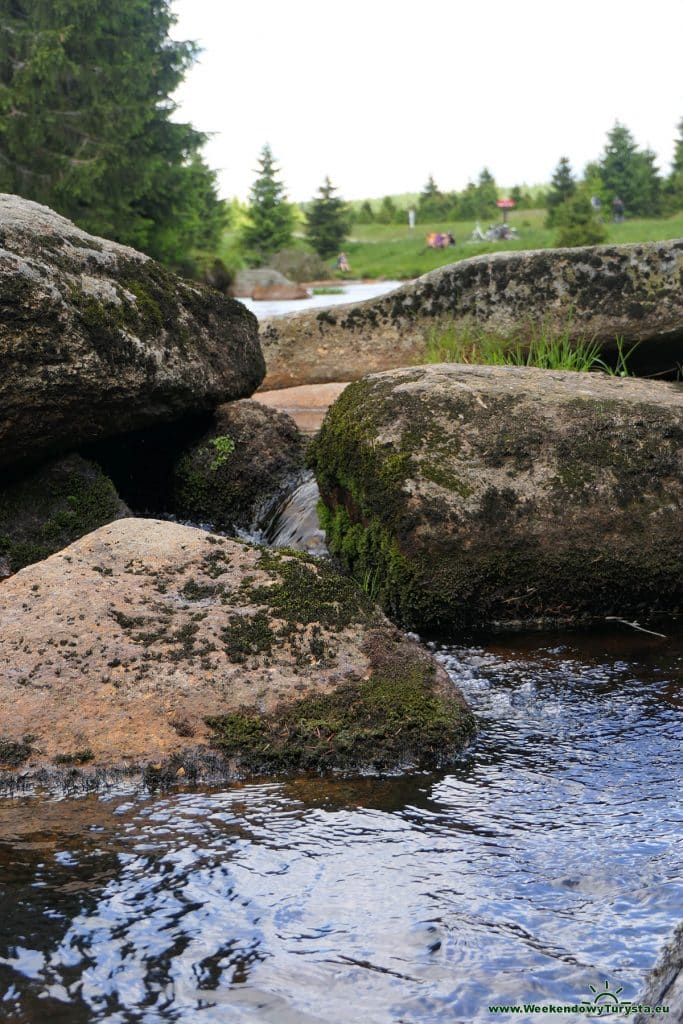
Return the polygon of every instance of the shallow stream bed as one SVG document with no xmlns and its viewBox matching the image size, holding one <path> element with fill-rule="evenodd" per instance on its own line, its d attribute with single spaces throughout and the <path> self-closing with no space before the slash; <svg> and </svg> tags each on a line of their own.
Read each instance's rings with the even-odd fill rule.
<svg viewBox="0 0 683 1024">
<path fill-rule="evenodd" d="M 480 715 L 481 734 L 473 749 L 449 772 L 382 777 L 248 781 L 228 787 L 156 794 L 119 791 L 47 802 L 27 797 L 0 802 L 0 1020 L 25 1024 L 228 1022 L 407 1024 L 540 1019 L 525 1014 L 491 1015 L 489 1004 L 575 1002 L 605 987 L 635 999 L 660 948 L 683 913 L 683 856 L 680 811 L 682 638 L 663 640 L 621 629 L 607 633 L 522 635 L 435 648 Z"/>
</svg>

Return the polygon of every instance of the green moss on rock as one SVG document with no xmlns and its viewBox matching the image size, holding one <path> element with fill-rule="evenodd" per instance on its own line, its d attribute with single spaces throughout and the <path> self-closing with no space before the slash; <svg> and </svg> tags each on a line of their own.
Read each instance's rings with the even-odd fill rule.
<svg viewBox="0 0 683 1024">
<path fill-rule="evenodd" d="M 104 524 L 128 514 L 128 510 L 117 494 L 112 483 L 95 464 L 73 455 L 44 466 L 30 475 L 11 483 L 0 492 L 0 554 L 11 572 L 43 559 Z"/>
<path fill-rule="evenodd" d="M 283 703 L 269 715 L 262 716 L 254 708 L 211 719 L 209 723 L 214 732 L 213 743 L 245 770 L 258 772 L 374 768 L 380 770 L 408 764 L 432 768 L 448 763 L 474 736 L 476 729 L 474 718 L 460 698 L 435 687 L 434 663 L 420 653 L 408 655 L 404 647 L 388 645 L 381 635 L 371 633 L 365 643 L 374 669 L 370 679 L 345 683 L 328 693 L 310 695 L 300 700 Z"/>
</svg>

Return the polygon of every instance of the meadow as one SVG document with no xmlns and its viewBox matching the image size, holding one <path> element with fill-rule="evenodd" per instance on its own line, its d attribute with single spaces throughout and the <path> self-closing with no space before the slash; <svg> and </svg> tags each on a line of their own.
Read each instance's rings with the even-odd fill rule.
<svg viewBox="0 0 683 1024">
<path fill-rule="evenodd" d="M 519 239 L 514 241 L 472 242 L 471 236 L 475 226 L 474 220 L 417 224 L 412 234 L 407 224 L 354 224 L 344 245 L 351 267 L 351 274 L 338 274 L 334 268 L 334 260 L 327 260 L 330 278 L 382 278 L 402 280 L 412 279 L 438 267 L 480 254 L 503 251 L 551 248 L 556 244 L 557 229 L 545 228 L 546 209 L 510 211 L 507 222 L 519 232 Z M 655 241 L 683 237 L 683 210 L 668 218 L 648 219 L 628 219 L 621 223 L 608 223 L 608 244 Z M 235 269 L 242 265 L 238 232 L 231 230 L 225 232 L 219 254 L 228 267 Z M 426 236 L 431 232 L 452 231 L 457 245 L 440 251 L 426 247 Z M 307 248 L 302 225 L 296 235 L 294 245 L 303 249 Z M 483 222 L 481 226 L 485 232 L 489 222 Z"/>
<path fill-rule="evenodd" d="M 472 242 L 471 236 L 476 223 L 472 220 L 446 223 L 418 224 L 411 235 L 408 225 L 386 224 L 354 225 L 344 250 L 348 255 L 353 275 L 359 277 L 382 277 L 400 279 L 414 278 L 443 265 L 481 254 L 501 251 L 551 248 L 555 245 L 557 229 L 544 227 L 546 210 L 531 210 L 511 211 L 507 222 L 519 232 L 519 240 L 500 242 Z M 608 223 L 608 244 L 655 241 L 683 237 L 683 211 L 669 218 L 627 220 L 621 223 Z M 456 239 L 456 246 L 441 250 L 427 249 L 425 236 L 434 231 L 451 231 Z M 482 223 L 485 232 L 489 223 Z"/>
</svg>

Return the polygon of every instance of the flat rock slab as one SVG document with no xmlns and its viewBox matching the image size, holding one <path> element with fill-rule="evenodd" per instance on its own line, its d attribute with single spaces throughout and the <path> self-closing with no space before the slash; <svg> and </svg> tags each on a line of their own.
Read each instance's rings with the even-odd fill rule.
<svg viewBox="0 0 683 1024">
<path fill-rule="evenodd" d="M 214 743 L 228 756 L 251 767 L 329 767 L 386 760 L 386 740 L 405 727 L 405 743 L 390 759 L 441 760 L 466 743 L 474 728 L 463 698 L 431 656 L 398 632 L 355 585 L 320 562 L 247 545 L 189 527 L 154 520 L 124 519 L 102 528 L 0 585 L 0 765 L 31 771 L 50 765 L 87 763 L 93 768 L 122 768 L 166 761 Z M 433 718 L 419 731 L 408 713 L 403 721 L 393 719 L 408 686 L 407 706 L 419 696 L 420 706 L 433 707 Z M 369 703 L 376 709 L 371 728 L 354 710 Z M 224 716 L 210 727 L 210 716 Z"/>
<path fill-rule="evenodd" d="M 463 260 L 431 272 L 382 297 L 357 303 L 307 311 L 262 320 L 259 332 L 268 370 L 263 386 L 270 389 L 340 380 L 353 381 L 365 374 L 423 362 L 428 334 L 438 322 L 473 324 L 503 338 L 518 337 L 533 329 L 601 342 L 606 352 L 615 352 L 617 336 L 628 350 L 635 342 L 643 342 L 632 358 L 642 373 L 674 369 L 683 358 L 683 240 L 652 243 L 495 253 Z"/>
<path fill-rule="evenodd" d="M 683 602 L 683 386 L 590 374 L 519 368 L 443 364 L 374 374 L 349 386 L 330 410 L 312 448 L 315 470 L 326 510 L 323 519 L 330 547 L 391 615 L 414 628 L 453 628 L 538 622 L 569 622 L 660 611 L 674 613 Z"/>
<path fill-rule="evenodd" d="M 44 206 L 8 194 L 0 196 L 0 466 L 39 460 L 43 454 L 76 448 L 84 442 L 164 422 L 251 394 L 263 379 L 264 365 L 259 346 L 256 319 L 239 303 L 180 278 L 137 251 L 88 234 Z"/>
<path fill-rule="evenodd" d="M 306 385 L 269 391 L 260 391 L 254 397 L 258 402 L 285 413 L 291 417 L 302 432 L 308 434 L 315 434 L 319 429 L 330 405 L 335 401 L 346 387 L 347 383 L 332 382 L 324 384 Z"/>
</svg>

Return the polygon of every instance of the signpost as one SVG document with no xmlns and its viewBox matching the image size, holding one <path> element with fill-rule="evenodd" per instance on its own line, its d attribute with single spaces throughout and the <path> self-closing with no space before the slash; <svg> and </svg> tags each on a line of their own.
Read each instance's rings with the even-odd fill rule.
<svg viewBox="0 0 683 1024">
<path fill-rule="evenodd" d="M 497 207 L 503 211 L 503 223 L 507 223 L 507 214 L 508 210 L 513 209 L 516 205 L 515 201 L 509 198 L 501 198 L 496 201 Z"/>
</svg>

